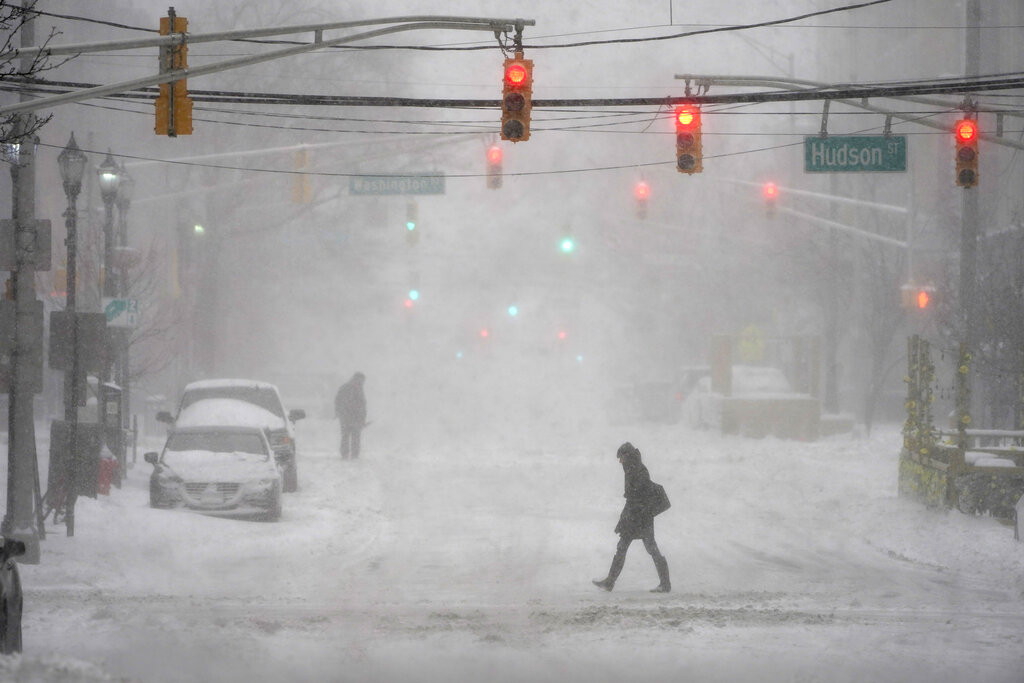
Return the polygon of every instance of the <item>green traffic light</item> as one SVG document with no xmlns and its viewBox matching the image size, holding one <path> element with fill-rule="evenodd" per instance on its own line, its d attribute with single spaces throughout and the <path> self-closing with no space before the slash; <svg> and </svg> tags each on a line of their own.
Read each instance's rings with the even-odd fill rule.
<svg viewBox="0 0 1024 683">
<path fill-rule="evenodd" d="M 564 253 L 569 253 L 573 251 L 575 246 L 573 240 L 570 238 L 565 238 L 561 243 L 561 251 Z"/>
<path fill-rule="evenodd" d="M 406 225 L 408 231 L 414 231 L 416 227 L 416 223 L 412 221 L 408 221 Z"/>
</svg>

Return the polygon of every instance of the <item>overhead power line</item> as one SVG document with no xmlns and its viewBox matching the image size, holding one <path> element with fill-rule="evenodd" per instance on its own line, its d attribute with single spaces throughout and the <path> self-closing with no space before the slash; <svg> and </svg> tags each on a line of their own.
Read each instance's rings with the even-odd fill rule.
<svg viewBox="0 0 1024 683">
<path fill-rule="evenodd" d="M 1024 74 L 1016 73 L 989 77 L 931 80 L 890 85 L 847 86 L 715 95 L 705 95 L 617 98 L 532 99 L 533 108 L 653 106 L 688 104 L 704 105 L 723 104 L 814 101 L 852 99 L 896 98 L 918 95 L 941 94 L 951 95 L 1024 89 Z M 502 101 L 494 99 L 451 99 L 378 96 L 322 95 L 271 93 L 252 93 L 232 91 L 190 89 L 190 95 L 195 102 L 304 106 L 342 106 L 411 107 L 462 109 L 483 109 L 500 108 Z M 15 84 L 20 92 L 43 94 L 66 93 L 79 89 L 97 87 L 91 84 L 8 79 L 7 83 Z M 158 94 L 156 88 L 143 88 L 127 92 L 109 94 L 104 97 L 154 100 Z"/>
<path fill-rule="evenodd" d="M 533 49 L 553 49 L 586 47 L 600 45 L 652 42 L 692 37 L 702 35 L 740 31 L 769 27 L 783 26 L 811 18 L 852 11 L 875 5 L 887 4 L 893 0 L 869 0 L 869 1 L 777 19 L 745 24 L 737 24 L 711 27 L 671 34 L 656 36 L 585 41 L 560 44 L 536 44 L 524 46 Z M 353 50 L 413 50 L 436 51 L 470 51 L 494 49 L 492 44 L 463 46 L 381 45 L 331 46 L 336 49 Z M 37 15 L 73 20 L 85 21 L 114 27 L 147 32 L 157 32 L 153 28 L 132 26 L 119 23 L 76 16 L 34 11 Z M 302 41 L 234 38 L 232 42 L 239 42 L 283 45 L 304 45 L 309 43 Z"/>
</svg>

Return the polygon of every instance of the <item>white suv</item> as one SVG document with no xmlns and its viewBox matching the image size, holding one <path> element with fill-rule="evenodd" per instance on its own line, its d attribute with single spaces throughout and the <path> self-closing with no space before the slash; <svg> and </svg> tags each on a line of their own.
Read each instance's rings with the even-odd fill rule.
<svg viewBox="0 0 1024 683">
<path fill-rule="evenodd" d="M 283 474 L 285 492 L 295 492 L 298 487 L 294 422 L 306 417 L 305 411 L 301 409 L 286 410 L 275 385 L 261 381 L 240 379 L 218 379 L 198 381 L 188 384 L 184 389 L 176 417 L 165 411 L 158 413 L 157 419 L 177 427 L 220 425 L 234 425 L 255 426 L 264 429 Z"/>
</svg>

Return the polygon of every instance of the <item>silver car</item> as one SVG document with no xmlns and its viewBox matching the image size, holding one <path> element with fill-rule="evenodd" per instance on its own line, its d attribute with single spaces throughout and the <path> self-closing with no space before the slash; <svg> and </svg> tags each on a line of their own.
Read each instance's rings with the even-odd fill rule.
<svg viewBox="0 0 1024 683">
<path fill-rule="evenodd" d="M 181 427 L 172 430 L 161 453 L 145 453 L 144 459 L 155 467 L 150 479 L 150 506 L 156 508 L 183 507 L 209 514 L 239 516 L 258 516 L 269 521 L 277 521 L 282 515 L 283 478 L 266 435 L 262 429 L 255 427 L 218 425 Z"/>
</svg>

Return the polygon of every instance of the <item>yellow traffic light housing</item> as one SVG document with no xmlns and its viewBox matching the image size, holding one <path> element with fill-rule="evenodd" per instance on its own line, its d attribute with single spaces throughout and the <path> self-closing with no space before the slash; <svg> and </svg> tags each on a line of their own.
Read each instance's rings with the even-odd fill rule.
<svg viewBox="0 0 1024 683">
<path fill-rule="evenodd" d="M 978 143 L 979 133 L 977 121 L 965 118 L 957 121 L 954 127 L 954 134 L 956 150 L 956 184 L 961 187 L 975 187 L 978 183 Z"/>
<path fill-rule="evenodd" d="M 701 112 L 698 107 L 689 105 L 675 107 L 674 118 L 676 130 L 676 139 L 677 171 L 681 173 L 693 174 L 702 172 L 702 131 Z"/>
<path fill-rule="evenodd" d="M 524 59 L 522 51 L 516 51 L 514 58 L 506 58 L 504 62 L 501 132 L 501 139 L 514 142 L 525 141 L 530 138 L 530 118 L 532 106 L 533 61 Z"/>
<path fill-rule="evenodd" d="M 186 79 L 159 84 L 159 94 L 155 102 L 155 134 L 173 137 L 192 134 L 192 100 L 188 95 Z M 161 46 L 160 51 L 160 73 L 187 69 L 187 45 L 183 43 L 175 46 Z M 160 36 L 187 32 L 187 18 L 174 16 L 172 9 L 168 17 L 160 17 Z"/>
</svg>

